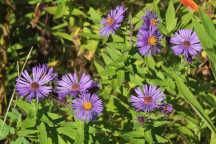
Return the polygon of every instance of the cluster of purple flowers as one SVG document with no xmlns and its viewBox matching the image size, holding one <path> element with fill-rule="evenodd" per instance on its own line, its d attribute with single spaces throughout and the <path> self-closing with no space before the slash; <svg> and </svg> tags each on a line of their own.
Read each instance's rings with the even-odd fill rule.
<svg viewBox="0 0 216 144">
<path fill-rule="evenodd" d="M 143 24 L 141 28 L 139 29 L 137 37 L 137 42 L 136 44 L 138 48 L 139 53 L 143 56 L 151 56 L 152 54 L 156 54 L 156 52 L 160 52 L 161 42 L 163 35 L 161 35 L 157 25 L 160 21 L 158 17 L 154 12 L 147 9 L 146 11 L 146 15 L 142 17 L 144 23 Z M 171 48 L 176 56 L 177 55 L 183 54 L 187 59 L 198 54 L 202 49 L 202 47 L 196 33 L 191 30 L 187 29 L 182 29 L 175 33 L 175 35 L 170 39 L 170 43 L 176 45 L 171 47 Z M 111 13 L 107 15 L 107 18 L 103 18 L 101 22 L 101 23 L 104 27 L 101 28 L 100 33 L 101 36 L 105 36 L 109 37 L 110 33 L 115 34 L 115 30 L 119 28 L 120 24 L 123 20 L 125 11 L 125 7 L 123 6 L 117 6 L 117 8 L 113 10 L 111 10 Z"/>
<path fill-rule="evenodd" d="M 58 95 L 60 100 L 65 99 L 65 95 L 70 95 L 74 98 L 71 105 L 74 110 L 75 115 L 81 120 L 86 121 L 90 121 L 96 118 L 97 118 L 98 114 L 102 113 L 103 109 L 102 100 L 94 93 L 93 92 L 98 89 L 98 83 L 92 80 L 91 79 L 90 75 L 83 73 L 80 79 L 79 80 L 76 73 L 73 74 L 65 74 L 62 78 L 62 79 L 58 81 L 58 85 L 56 88 Z M 22 98 L 26 96 L 29 101 L 33 101 L 32 100 L 35 96 L 38 102 L 40 100 L 39 99 L 43 98 L 49 95 L 53 89 L 53 87 L 48 85 L 48 83 L 56 79 L 57 75 L 57 73 L 53 73 L 53 68 L 48 68 L 46 64 L 41 65 L 32 68 L 32 79 L 26 69 L 23 73 L 22 71 L 21 77 L 17 78 L 16 89 L 19 94 Z"/>
<path fill-rule="evenodd" d="M 74 74 L 69 73 L 62 76 L 62 79 L 58 81 L 58 86 L 55 86 L 60 100 L 64 100 L 68 94 L 73 97 L 72 104 L 71 104 L 74 110 L 75 115 L 81 120 L 86 121 L 90 121 L 96 118 L 103 110 L 102 102 L 99 98 L 94 92 L 98 89 L 99 85 L 95 81 L 91 80 L 90 75 L 83 73 L 80 80 L 75 72 Z M 26 69 L 22 72 L 21 77 L 17 78 L 16 89 L 22 98 L 26 96 L 30 102 L 35 96 L 37 101 L 42 98 L 48 96 L 53 89 L 48 83 L 56 79 L 57 73 L 53 73 L 53 68 L 49 68 L 44 64 L 32 68 L 32 78 L 29 74 Z M 160 51 L 161 41 L 164 35 L 161 35 L 157 25 L 160 21 L 156 14 L 152 11 L 147 10 L 146 15 L 142 17 L 144 22 L 141 28 L 139 29 L 137 37 L 137 45 L 139 53 L 143 56 L 143 55 L 148 56 Z M 163 113 L 167 114 L 172 110 L 172 106 L 166 103 L 159 103 L 164 100 L 164 94 L 161 89 L 152 85 L 148 86 L 144 84 L 141 90 L 139 86 L 135 90 L 138 96 L 131 96 L 130 100 L 135 108 L 139 111 L 145 110 L 149 112 L 154 109 L 161 109 Z M 202 49 L 202 47 L 196 33 L 191 30 L 186 30 L 182 29 L 175 33 L 173 37 L 170 38 L 170 43 L 176 45 L 171 47 L 176 55 L 182 54 L 188 58 L 197 55 Z M 101 22 L 103 26 L 100 31 L 100 35 L 108 37 L 111 33 L 115 35 L 115 31 L 121 26 L 120 23 L 124 20 L 124 15 L 126 11 L 124 6 L 117 6 L 117 8 L 111 11 L 107 16 L 107 18 L 103 18 Z"/>
<path fill-rule="evenodd" d="M 144 110 L 148 112 L 152 111 L 154 109 L 161 109 L 164 114 L 167 114 L 173 110 L 172 106 L 166 103 L 159 103 L 164 100 L 164 94 L 161 90 L 161 89 L 156 87 L 156 86 L 151 85 L 149 86 L 145 84 L 144 84 L 142 88 L 139 87 L 135 88 L 135 91 L 138 96 L 133 96 L 133 94 L 130 98 L 130 102 L 131 102 L 133 107 L 135 107 L 137 111 L 144 111 Z"/>
<path fill-rule="evenodd" d="M 161 44 L 160 41 L 161 41 L 163 37 L 160 33 L 158 29 L 157 23 L 159 22 L 159 19 L 156 14 L 153 13 L 153 10 L 151 13 L 148 9 L 146 12 L 146 16 L 144 16 L 142 17 L 144 21 L 143 25 L 142 26 L 139 30 L 137 37 L 137 46 L 140 54 L 143 56 L 143 55 L 148 56 L 154 54 L 156 54 L 157 51 L 160 52 L 160 48 Z"/>
</svg>

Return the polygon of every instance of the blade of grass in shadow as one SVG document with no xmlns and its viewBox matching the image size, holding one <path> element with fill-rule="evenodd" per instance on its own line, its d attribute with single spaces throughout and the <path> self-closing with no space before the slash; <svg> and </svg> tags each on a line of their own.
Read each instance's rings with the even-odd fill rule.
<svg viewBox="0 0 216 144">
<path fill-rule="evenodd" d="M 203 25 L 199 23 L 197 19 L 193 19 L 193 24 L 196 32 L 199 38 L 202 45 L 203 49 L 206 53 L 210 62 L 211 68 L 211 69 L 213 73 L 214 78 L 216 79 L 216 52 L 215 47 L 214 49 L 216 43 L 215 42 L 209 35 L 209 29 L 207 29 L 205 25 L 207 25 L 206 23 L 203 27 Z"/>
<path fill-rule="evenodd" d="M 201 105 L 198 101 L 197 99 L 189 89 L 184 83 L 182 79 L 174 72 L 164 67 L 163 66 L 163 70 L 169 74 L 175 81 L 178 89 L 179 91 L 182 95 L 186 102 L 190 104 L 191 106 L 202 120 L 203 120 L 211 131 L 215 134 L 216 134 L 216 129 L 213 123 L 210 118 L 205 112 Z"/>
<path fill-rule="evenodd" d="M 8 114 L 9 111 L 14 97 L 15 95 L 16 90 L 14 87 L 13 92 L 14 93 L 12 93 L 10 101 L 5 115 L 4 118 L 3 124 L 1 128 L 0 129 L 0 133 L 1 133 L 7 118 Z M 22 72 L 23 72 L 24 69 L 27 63 L 28 59 L 29 59 L 33 49 L 33 46 L 32 46 L 26 58 L 20 73 L 19 73 L 18 77 L 20 77 Z"/>
</svg>

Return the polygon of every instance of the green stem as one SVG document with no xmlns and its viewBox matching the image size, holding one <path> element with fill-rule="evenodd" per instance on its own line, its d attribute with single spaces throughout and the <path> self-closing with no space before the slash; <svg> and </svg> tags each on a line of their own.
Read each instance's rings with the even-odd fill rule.
<svg viewBox="0 0 216 144">
<path fill-rule="evenodd" d="M 79 143 L 82 144 L 84 144 L 85 136 L 84 132 L 84 128 L 85 122 L 81 121 L 80 122 L 79 134 L 80 138 Z"/>
<path fill-rule="evenodd" d="M 16 91 L 14 87 L 13 92 L 14 93 L 12 93 L 10 101 L 5 115 L 4 118 L 3 124 L 0 130 L 0 134 L 1 133 L 4 127 L 4 125 L 6 121 L 8 114 L 9 111 L 14 97 L 15 95 L 15 93 Z M 33 49 L 33 46 L 32 46 L 27 56 L 24 64 L 22 68 L 21 73 L 19 73 L 18 77 L 20 77 L 22 72 L 23 72 L 24 69 L 30 56 Z"/>
</svg>

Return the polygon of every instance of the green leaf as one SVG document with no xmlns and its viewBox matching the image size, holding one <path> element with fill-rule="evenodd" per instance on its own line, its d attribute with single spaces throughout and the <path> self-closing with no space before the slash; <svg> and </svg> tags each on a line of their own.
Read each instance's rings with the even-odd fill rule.
<svg viewBox="0 0 216 144">
<path fill-rule="evenodd" d="M 3 127 L 3 120 L 0 119 L 0 131 L 1 129 L 0 133 L 1 131 L 0 136 L 0 140 L 2 140 L 6 139 L 9 134 L 10 130 L 10 127 L 6 124 L 5 123 L 3 128 L 2 125 Z"/>
<path fill-rule="evenodd" d="M 146 140 L 149 144 L 153 144 L 154 142 L 152 137 L 152 133 L 151 130 L 148 130 L 144 132 L 144 136 Z"/>
<path fill-rule="evenodd" d="M 60 32 L 53 32 L 52 34 L 56 36 L 58 36 L 65 39 L 70 40 L 68 41 L 73 41 L 73 39 L 72 35 L 66 34 L 68 33 Z"/>
<path fill-rule="evenodd" d="M 173 3 L 173 2 L 174 1 L 170 0 L 168 8 L 166 12 L 166 25 L 168 32 L 168 33 L 174 30 L 176 26 L 177 22 L 177 18 L 175 16 L 175 9 Z"/>
<path fill-rule="evenodd" d="M 88 10 L 88 15 L 89 13 L 90 17 L 87 17 L 95 23 L 95 24 L 99 24 L 101 20 L 101 17 L 98 13 L 94 8 L 90 7 L 89 12 Z"/>
<path fill-rule="evenodd" d="M 58 144 L 67 144 L 64 140 L 59 134 L 58 137 Z"/>
<path fill-rule="evenodd" d="M 32 112 L 35 116 L 35 110 L 36 112 L 34 105 L 27 102 L 22 99 L 16 99 L 18 100 L 14 101 L 15 104 L 27 114 L 28 114 L 32 115 Z"/>
<path fill-rule="evenodd" d="M 181 26 L 182 28 L 186 25 L 192 20 L 193 12 L 190 12 L 186 13 L 186 14 L 182 16 L 181 21 Z"/>
<path fill-rule="evenodd" d="M 71 138 L 71 139 L 75 139 L 75 135 L 77 135 L 77 125 L 79 125 L 75 122 L 65 122 L 60 125 L 62 126 L 58 128 L 57 131 L 59 134 L 65 135 Z"/>
<path fill-rule="evenodd" d="M 38 130 L 24 129 L 20 129 L 22 130 L 19 130 L 17 134 L 18 134 L 19 137 L 23 137 L 21 136 L 27 137 L 32 134 L 34 134 L 38 132 Z"/>
<path fill-rule="evenodd" d="M 212 132 L 216 134 L 216 129 L 213 123 L 200 104 L 197 99 L 192 93 L 189 89 L 183 82 L 179 76 L 175 73 L 169 70 L 164 67 L 163 68 L 164 70 L 173 77 L 174 80 L 175 78 L 176 84 L 177 86 L 179 91 L 182 95 L 184 99 L 185 99 L 187 103 L 188 102 L 199 116 L 205 123 Z"/>
<path fill-rule="evenodd" d="M 71 12 L 72 15 L 79 16 L 83 16 L 85 18 L 88 16 L 82 11 L 76 8 L 72 10 L 74 11 Z"/>
<path fill-rule="evenodd" d="M 23 121 L 21 123 L 21 127 L 25 129 L 26 128 L 30 128 L 35 126 L 36 124 L 36 117 L 31 117 L 33 118 L 28 117 Z"/>
<path fill-rule="evenodd" d="M 47 144 L 48 142 L 47 134 L 45 124 L 43 123 L 41 123 L 38 127 L 39 134 L 39 138 L 40 144 Z"/>
<path fill-rule="evenodd" d="M 214 47 L 215 43 L 209 36 L 209 32 L 208 34 L 204 28 L 204 26 L 199 23 L 196 19 L 193 19 L 193 22 L 195 30 L 199 38 L 202 45 L 203 49 L 206 53 L 210 61 L 211 66 L 214 77 L 216 80 L 216 53 L 215 55 L 216 51 Z"/>
<path fill-rule="evenodd" d="M 167 139 L 156 134 L 155 136 L 155 140 L 156 139 L 158 143 L 167 143 L 169 141 Z"/>
<path fill-rule="evenodd" d="M 96 62 L 98 61 L 94 61 L 94 64 L 96 68 L 98 73 L 100 73 L 104 71 L 103 65 L 102 67 L 99 63 Z"/>
<path fill-rule="evenodd" d="M 206 13 L 202 10 L 199 10 L 199 14 L 205 29 L 208 34 L 212 39 L 212 40 L 216 41 L 216 30 L 214 25 L 212 21 L 207 14 L 204 14 Z"/>
<path fill-rule="evenodd" d="M 25 137 L 21 137 L 17 138 L 15 141 L 11 141 L 11 143 L 9 144 L 29 144 L 31 143 L 27 140 L 26 139 Z"/>
<path fill-rule="evenodd" d="M 66 2 L 64 1 L 62 1 L 58 3 L 57 8 L 55 14 L 54 19 L 56 19 L 60 18 L 64 15 L 66 7 Z"/>
<path fill-rule="evenodd" d="M 211 135 L 211 139 L 210 144 L 215 144 L 216 142 L 216 136 L 213 132 Z"/>
<path fill-rule="evenodd" d="M 54 15 L 56 12 L 56 8 L 57 10 L 56 6 L 51 6 L 53 7 L 46 7 L 45 10 L 50 14 Z"/>
</svg>

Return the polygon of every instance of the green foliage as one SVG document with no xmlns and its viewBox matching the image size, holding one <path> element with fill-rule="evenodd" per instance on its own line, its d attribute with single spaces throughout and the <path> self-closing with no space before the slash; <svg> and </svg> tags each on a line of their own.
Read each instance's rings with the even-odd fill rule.
<svg viewBox="0 0 216 144">
<path fill-rule="evenodd" d="M 0 26 L 0 96 L 1 100 L 0 107 L 0 112 L 2 116 L 0 120 L 0 143 L 23 144 L 37 143 L 46 144 L 93 144 L 108 144 L 112 143 L 119 144 L 144 144 L 165 143 L 216 144 L 215 116 L 216 108 L 215 86 L 216 70 L 216 45 L 215 12 L 206 14 L 204 4 L 215 10 L 216 4 L 210 0 L 199 4 L 199 14 L 179 5 L 180 0 L 159 1 L 161 0 L 145 1 L 137 0 L 123 1 L 127 11 L 120 28 L 116 30 L 109 38 L 100 36 L 101 21 L 102 17 L 106 17 L 109 11 L 122 3 L 118 1 L 98 1 L 92 0 L 86 1 L 64 0 L 31 0 L 15 1 L 5 0 L 0 2 L 1 15 Z M 83 122 L 77 119 L 71 107 L 71 99 L 70 95 L 65 102 L 58 102 L 55 91 L 42 100 L 29 102 L 24 98 L 23 99 L 16 93 L 5 123 L 3 121 L 12 91 L 15 85 L 15 79 L 20 73 L 20 67 L 24 64 L 26 55 L 33 45 L 33 51 L 25 67 L 29 72 L 32 66 L 39 64 L 46 63 L 50 66 L 54 67 L 54 71 L 58 72 L 60 78 L 63 74 L 76 72 L 80 73 L 85 72 L 91 74 L 93 79 L 99 83 L 100 87 L 97 93 L 103 101 L 104 111 L 96 120 L 89 122 Z M 136 43 L 138 30 L 143 24 L 143 17 L 146 9 L 154 10 L 160 19 L 158 27 L 163 36 L 161 52 L 153 56 L 140 56 Z M 164 102 L 172 105 L 174 109 L 170 114 L 162 114 L 159 109 L 150 113 L 144 112 L 137 112 L 130 104 L 130 95 L 136 95 L 133 89 L 144 84 L 151 84 L 161 88 L 165 95 Z M 187 63 L 184 56 L 175 56 L 170 48 L 171 46 L 168 39 L 180 29 L 191 29 L 195 30 L 201 42 L 203 50 L 207 55 L 207 59 L 197 55 L 192 63 Z M 144 118 L 144 122 L 137 122 L 140 116 Z M 49 85 L 56 86 L 58 81 L 54 81 Z"/>
</svg>

